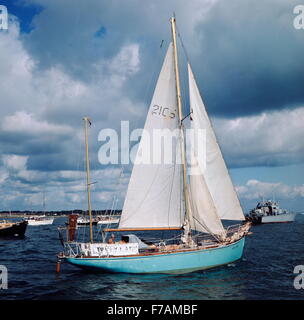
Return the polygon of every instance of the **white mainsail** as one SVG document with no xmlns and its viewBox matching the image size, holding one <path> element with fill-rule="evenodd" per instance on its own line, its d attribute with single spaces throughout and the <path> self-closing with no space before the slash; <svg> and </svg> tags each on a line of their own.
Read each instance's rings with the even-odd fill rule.
<svg viewBox="0 0 304 320">
<path fill-rule="evenodd" d="M 208 204 L 211 208 L 212 206 L 208 199 L 209 199 L 207 191 L 205 189 L 207 187 L 215 208 L 216 212 L 212 209 L 208 210 L 208 216 L 212 212 L 212 216 L 218 215 L 221 219 L 234 220 L 244 220 L 244 215 L 230 177 L 214 132 L 196 83 L 190 66 L 188 63 L 189 85 L 190 106 L 193 113 L 192 118 L 196 128 L 204 129 L 206 134 L 206 159 L 197 158 L 199 168 L 201 169 L 204 180 L 197 183 L 198 177 L 192 179 L 193 181 L 191 191 L 195 198 L 199 188 L 203 189 L 202 197 L 206 197 L 207 201 L 204 201 L 205 207 Z M 202 202 L 197 207 L 200 212 L 199 215 L 206 216 L 207 212 L 203 206 L 201 211 Z M 215 224 L 215 219 L 208 220 Z M 205 159 L 207 164 L 202 163 Z M 193 187 L 195 183 L 197 187 Z M 199 187 L 198 186 L 200 182 L 201 186 Z"/>
<path fill-rule="evenodd" d="M 167 130 L 168 136 L 172 131 L 178 132 L 178 126 L 177 103 L 174 66 L 173 53 L 173 47 L 171 42 L 168 49 L 157 83 L 149 110 L 144 128 L 144 132 L 150 140 L 143 136 L 140 142 L 132 172 L 126 196 L 120 221 L 119 228 L 134 228 L 181 227 L 184 219 L 181 165 L 176 163 L 179 156 L 179 143 L 178 139 L 172 139 L 173 160 L 171 164 L 161 163 L 157 164 L 152 162 L 150 164 L 142 163 L 137 163 L 147 155 L 150 151 L 151 161 L 156 152 L 167 152 L 161 145 L 156 151 L 153 147 L 153 135 L 158 129 Z"/>
</svg>

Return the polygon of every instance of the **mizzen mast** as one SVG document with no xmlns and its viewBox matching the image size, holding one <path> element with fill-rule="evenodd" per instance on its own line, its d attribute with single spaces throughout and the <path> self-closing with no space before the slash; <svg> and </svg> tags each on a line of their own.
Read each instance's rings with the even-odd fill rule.
<svg viewBox="0 0 304 320">
<path fill-rule="evenodd" d="M 85 117 L 83 118 L 84 122 L 85 140 L 86 158 L 86 173 L 87 187 L 88 207 L 89 216 L 90 230 L 90 242 L 93 243 L 93 237 L 92 218 L 91 199 L 90 188 L 91 190 L 90 175 L 90 168 L 89 157 L 88 138 L 88 124 L 91 125 L 90 119 L 87 117 Z"/>
</svg>

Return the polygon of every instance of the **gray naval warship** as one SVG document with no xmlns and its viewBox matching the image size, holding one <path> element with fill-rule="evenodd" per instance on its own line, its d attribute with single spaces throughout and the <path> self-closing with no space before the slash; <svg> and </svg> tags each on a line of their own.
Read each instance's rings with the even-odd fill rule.
<svg viewBox="0 0 304 320">
<path fill-rule="evenodd" d="M 257 208 L 252 209 L 246 216 L 246 220 L 251 222 L 253 225 L 265 223 L 276 223 L 293 222 L 297 213 L 293 213 L 286 210 L 281 209 L 278 204 L 278 203 L 272 200 L 266 200 L 268 201 L 263 201 L 258 203 L 256 207 Z"/>
</svg>

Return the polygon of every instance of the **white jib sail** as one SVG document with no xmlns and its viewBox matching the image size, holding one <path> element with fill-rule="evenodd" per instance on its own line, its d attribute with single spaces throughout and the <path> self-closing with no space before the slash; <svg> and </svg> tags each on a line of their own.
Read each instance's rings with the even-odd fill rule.
<svg viewBox="0 0 304 320">
<path fill-rule="evenodd" d="M 196 144 L 195 143 L 191 145 L 191 153 L 190 180 L 189 187 L 190 193 L 191 223 L 191 229 L 203 232 L 210 233 L 218 235 L 224 235 L 225 231 L 221 221 L 217 213 L 216 209 L 209 191 L 202 173 L 194 148 Z M 196 139 L 195 134 L 197 124 L 195 119 L 196 117 L 194 112 L 191 124 L 191 126 L 194 131 L 194 139 Z"/>
<path fill-rule="evenodd" d="M 214 132 L 196 83 L 190 66 L 188 63 L 189 83 L 189 87 L 190 105 L 193 112 L 193 120 L 195 119 L 197 127 L 201 129 L 205 129 L 206 135 L 206 159 L 197 159 L 200 168 L 203 168 L 203 175 L 214 204 L 218 215 L 221 219 L 234 220 L 245 220 L 244 215 L 230 177 Z"/>
<path fill-rule="evenodd" d="M 180 157 L 179 144 L 178 139 L 172 139 L 172 155 L 171 162 L 160 161 L 156 161 L 157 156 L 161 154 L 167 153 L 170 148 L 166 147 L 161 143 L 157 143 L 154 134 L 165 133 L 161 130 L 166 130 L 164 137 L 170 140 L 171 136 L 174 132 L 178 136 L 178 121 L 175 77 L 173 55 L 173 46 L 170 44 L 159 76 L 147 117 L 144 128 L 144 134 L 141 139 L 130 179 L 126 196 L 120 221 L 119 228 L 134 228 L 181 227 L 184 218 L 183 203 L 181 165 L 176 163 L 176 158 Z M 152 163 L 146 163 L 148 159 Z"/>
</svg>

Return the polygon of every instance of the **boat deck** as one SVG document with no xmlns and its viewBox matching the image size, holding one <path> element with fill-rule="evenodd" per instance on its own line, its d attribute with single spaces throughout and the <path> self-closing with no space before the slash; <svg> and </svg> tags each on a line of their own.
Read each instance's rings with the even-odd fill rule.
<svg viewBox="0 0 304 320">
<path fill-rule="evenodd" d="M 10 222 L 2 221 L 4 222 L 0 222 L 0 229 L 2 229 L 10 227 L 14 225 L 14 223 Z"/>
<path fill-rule="evenodd" d="M 118 255 L 114 256 L 110 255 L 109 256 L 89 255 L 75 255 L 72 257 L 79 258 L 85 258 L 83 259 L 90 258 L 111 258 L 109 257 L 115 258 L 130 257 L 139 256 L 137 257 L 144 256 L 162 255 L 165 254 L 193 252 L 196 251 L 212 249 L 226 246 L 237 242 L 243 238 L 243 237 L 233 241 L 219 242 L 214 241 L 199 245 L 194 246 L 180 245 L 175 245 L 155 246 L 151 246 L 148 248 L 142 249 L 141 248 L 137 254 L 129 255 Z M 62 251 L 58 256 L 58 258 L 63 258 L 68 257 Z"/>
</svg>

